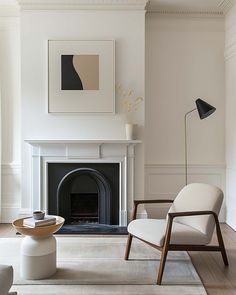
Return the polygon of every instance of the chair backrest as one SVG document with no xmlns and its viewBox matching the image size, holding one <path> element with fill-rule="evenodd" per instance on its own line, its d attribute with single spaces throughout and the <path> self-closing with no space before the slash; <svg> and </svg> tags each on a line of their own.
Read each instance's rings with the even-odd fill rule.
<svg viewBox="0 0 236 295">
<path fill-rule="evenodd" d="M 204 211 L 208 210 L 213 211 L 218 215 L 222 204 L 223 198 L 223 193 L 221 189 L 212 185 L 200 183 L 193 183 L 186 186 L 180 191 L 172 205 L 169 212 L 174 212 L 197 211 Z M 213 216 L 206 215 L 206 216 L 179 217 L 174 219 L 174 222 L 176 222 L 190 226 L 200 231 L 208 236 L 210 243 L 214 229 L 215 224 Z"/>
</svg>

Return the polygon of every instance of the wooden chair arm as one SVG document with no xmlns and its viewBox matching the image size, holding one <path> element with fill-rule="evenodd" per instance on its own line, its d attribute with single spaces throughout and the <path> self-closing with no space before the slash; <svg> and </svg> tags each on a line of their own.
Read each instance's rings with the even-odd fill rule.
<svg viewBox="0 0 236 295">
<path fill-rule="evenodd" d="M 191 216 L 208 215 L 213 215 L 215 219 L 219 220 L 218 219 L 218 217 L 216 213 L 212 211 L 187 211 L 183 212 L 174 212 L 168 213 L 169 218 L 173 220 L 176 217 L 184 217 Z"/>
<path fill-rule="evenodd" d="M 169 216 L 167 223 L 165 237 L 165 245 L 169 245 L 171 237 L 173 221 L 175 217 L 181 217 L 194 216 L 209 215 L 213 215 L 215 221 L 217 233 L 219 237 L 220 234 L 221 240 L 223 242 L 220 230 L 219 220 L 218 219 L 218 215 L 213 211 L 186 211 L 184 212 L 176 212 L 168 213 L 168 218 Z"/>
<path fill-rule="evenodd" d="M 173 203 L 173 200 L 168 200 L 160 199 L 158 200 L 134 200 L 134 207 L 132 215 L 132 219 L 130 220 L 132 220 L 136 219 L 137 213 L 138 205 L 143 204 L 165 203 Z"/>
<path fill-rule="evenodd" d="M 173 200 L 170 200 L 161 199 L 157 200 L 134 200 L 134 205 L 144 204 L 157 203 L 173 203 Z"/>
</svg>

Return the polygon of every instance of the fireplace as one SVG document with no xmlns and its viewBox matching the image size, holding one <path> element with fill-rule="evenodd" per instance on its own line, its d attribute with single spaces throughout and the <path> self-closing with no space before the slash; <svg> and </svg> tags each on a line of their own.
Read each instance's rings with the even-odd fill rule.
<svg viewBox="0 0 236 295">
<path fill-rule="evenodd" d="M 104 228 L 108 228 L 115 227 L 119 228 L 127 226 L 128 218 L 131 215 L 135 190 L 135 186 L 141 187 L 143 179 L 142 174 L 143 168 L 139 150 L 136 162 L 135 146 L 142 141 L 136 140 L 95 139 L 30 139 L 25 141 L 29 144 L 29 152 L 26 166 L 31 168 L 25 170 L 23 177 L 23 193 L 26 199 L 31 200 L 29 208 L 24 208 L 24 214 L 30 215 L 33 210 L 44 210 L 48 214 L 58 214 L 57 189 L 64 176 L 74 170 L 81 168 L 90 168 L 102 173 L 105 179 L 107 179 L 112 191 L 111 197 L 110 216 L 110 225 L 105 223 Z M 96 177 L 90 175 L 90 191 L 84 189 L 84 183 L 88 180 L 89 176 L 84 174 L 79 177 L 80 181 L 79 190 L 71 190 L 66 198 L 68 208 L 74 202 L 80 201 L 70 199 L 77 194 L 86 194 L 89 198 L 89 194 L 98 194 L 98 201 L 101 196 L 101 188 L 105 189 L 103 184 L 95 185 L 98 181 Z M 74 208 L 71 216 L 68 220 L 68 227 L 71 227 L 70 223 L 75 222 L 79 223 L 81 220 L 81 212 L 77 212 Z M 108 176 L 102 167 L 94 166 L 96 164 L 100 165 L 105 164 L 107 171 L 107 164 L 115 164 L 117 167 L 115 174 L 112 170 Z M 93 227 L 100 226 L 101 228 L 101 223 L 93 223 Z M 139 216 L 146 217 L 145 211 Z M 101 212 L 98 206 L 98 213 L 101 217 Z M 75 216 L 79 214 L 76 218 L 77 220 L 73 221 Z M 114 191 L 114 183 L 116 183 L 116 188 Z M 88 178 L 85 182 L 81 180 Z M 139 179 L 138 180 L 135 185 L 135 179 Z M 90 222 L 91 219 L 83 222 Z M 80 224 L 73 227 L 80 227 Z M 105 199 L 103 197 L 103 204 Z M 71 233 L 77 233 L 76 231 Z"/>
<path fill-rule="evenodd" d="M 48 213 L 51 214 L 59 215 L 65 218 L 65 224 L 96 224 L 119 225 L 119 163 L 48 163 Z"/>
</svg>

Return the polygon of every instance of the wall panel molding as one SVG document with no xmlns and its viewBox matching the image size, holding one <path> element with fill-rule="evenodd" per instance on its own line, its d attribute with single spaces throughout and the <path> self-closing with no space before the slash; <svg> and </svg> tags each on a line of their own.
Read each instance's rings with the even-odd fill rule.
<svg viewBox="0 0 236 295">
<path fill-rule="evenodd" d="M 1 175 L 2 179 L 1 196 L 2 201 L 1 206 L 1 222 L 4 223 L 10 223 L 15 219 L 19 217 L 20 207 L 21 207 L 20 203 L 21 197 L 21 165 L 18 163 L 5 163 L 1 165 Z"/>
<path fill-rule="evenodd" d="M 145 164 L 145 168 L 184 168 L 184 164 Z M 223 164 L 189 164 L 188 167 L 191 168 L 214 168 L 212 169 L 218 168 L 225 169 L 226 167 L 226 165 L 222 163 Z"/>
<path fill-rule="evenodd" d="M 145 165 L 145 199 L 174 199 L 185 184 L 185 174 L 184 165 L 180 164 L 153 164 L 149 165 Z M 215 185 L 219 187 L 225 192 L 225 170 L 226 168 L 224 164 L 201 165 L 195 164 L 197 165 L 188 165 L 188 173 L 189 183 L 194 182 L 198 182 L 209 183 Z M 149 216 L 154 217 L 159 211 L 159 214 L 155 217 L 163 218 L 168 210 L 170 204 L 163 204 L 159 205 L 149 205 L 145 207 Z M 225 205 L 223 205 L 220 216 L 220 219 L 223 223 L 225 220 Z"/>
<path fill-rule="evenodd" d="M 235 198 L 236 185 L 235 181 L 236 173 L 236 168 L 234 167 L 227 167 L 226 170 L 226 184 L 227 200 L 226 221 L 235 231 L 236 229 L 236 222 L 235 218 L 236 212 L 236 201 L 235 203 L 236 197 Z"/>
<path fill-rule="evenodd" d="M 18 173 L 21 168 L 21 164 L 19 163 L 3 163 L 1 164 L 2 174 L 14 173 L 12 172 Z"/>
<path fill-rule="evenodd" d="M 236 53 L 236 37 L 235 35 L 235 40 L 234 40 L 228 45 L 226 45 L 224 55 L 226 61 L 228 61 L 230 59 L 235 57 Z"/>
<path fill-rule="evenodd" d="M 19 217 L 20 205 L 21 204 L 15 203 L 3 203 L 2 206 L 2 212 L 1 223 L 12 223 L 12 221 Z"/>
</svg>

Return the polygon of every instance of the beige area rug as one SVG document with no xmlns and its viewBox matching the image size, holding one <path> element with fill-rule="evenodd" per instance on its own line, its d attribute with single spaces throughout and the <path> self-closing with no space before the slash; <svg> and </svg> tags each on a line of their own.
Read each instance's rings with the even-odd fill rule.
<svg viewBox="0 0 236 295">
<path fill-rule="evenodd" d="M 57 238 L 57 252 L 58 270 L 56 274 L 49 279 L 41 280 L 24 280 L 20 278 L 19 270 L 21 237 L 13 238 L 4 238 L 0 239 L 0 263 L 13 265 L 15 278 L 12 290 L 18 291 L 18 295 L 35 294 L 58 295 L 65 294 L 72 295 L 84 294 L 88 295 L 93 294 L 148 294 L 205 295 L 206 292 L 186 252 L 171 252 L 168 257 L 162 286 L 157 286 L 156 283 L 157 270 L 159 266 L 159 252 L 147 245 L 137 240 L 134 240 L 131 250 L 130 260 L 126 262 L 123 258 L 125 249 L 126 238 L 122 237 L 65 237 L 61 236 Z"/>
</svg>

